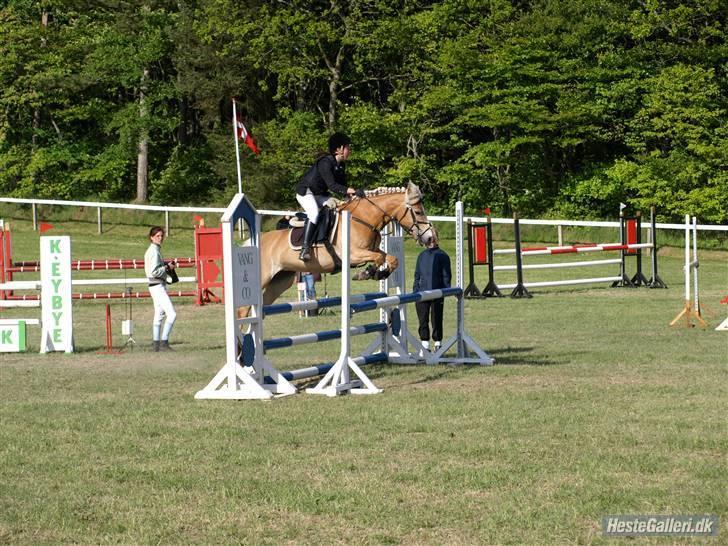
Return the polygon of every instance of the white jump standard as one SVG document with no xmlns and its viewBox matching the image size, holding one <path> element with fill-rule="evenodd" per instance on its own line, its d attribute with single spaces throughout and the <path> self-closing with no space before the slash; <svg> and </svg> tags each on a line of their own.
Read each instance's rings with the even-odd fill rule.
<svg viewBox="0 0 728 546">
<path fill-rule="evenodd" d="M 238 193 L 222 215 L 223 256 L 224 276 L 226 356 L 224 365 L 206 387 L 196 393 L 195 399 L 270 399 L 274 397 L 294 394 L 297 390 L 262 354 L 263 331 L 262 298 L 260 287 L 260 254 L 259 245 L 261 229 L 261 218 L 243 193 Z M 233 240 L 236 223 L 240 220 L 246 221 L 250 235 L 249 246 L 237 247 Z M 237 317 L 237 309 L 243 306 L 250 306 L 250 316 L 242 318 Z M 246 366 L 238 362 L 238 347 L 243 347 L 242 358 Z M 251 355 L 248 349 L 252 344 L 254 348 L 262 347 Z M 247 324 L 249 332 L 243 335 L 240 328 Z"/>
</svg>

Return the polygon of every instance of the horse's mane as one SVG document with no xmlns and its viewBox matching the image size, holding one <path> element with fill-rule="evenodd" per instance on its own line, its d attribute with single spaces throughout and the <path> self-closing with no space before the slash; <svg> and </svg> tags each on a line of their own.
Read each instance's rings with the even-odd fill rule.
<svg viewBox="0 0 728 546">
<path fill-rule="evenodd" d="M 365 195 L 367 199 L 382 196 L 396 194 L 405 194 L 408 205 L 420 201 L 422 196 L 420 189 L 415 185 L 410 185 L 414 188 L 413 191 L 414 195 L 407 195 L 408 191 L 408 187 L 380 187 L 369 190 L 365 190 Z M 350 201 L 342 201 L 332 198 L 333 201 L 339 210 L 349 205 L 350 203 L 358 201 L 360 198 L 355 197 Z"/>
<path fill-rule="evenodd" d="M 374 197 L 380 195 L 398 193 L 402 193 L 406 192 L 406 187 L 380 187 L 370 190 L 365 190 L 365 195 L 368 197 Z"/>
</svg>

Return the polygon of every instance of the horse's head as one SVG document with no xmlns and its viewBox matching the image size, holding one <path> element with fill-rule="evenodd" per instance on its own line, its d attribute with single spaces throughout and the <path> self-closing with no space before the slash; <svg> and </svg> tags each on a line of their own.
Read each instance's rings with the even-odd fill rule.
<svg viewBox="0 0 728 546">
<path fill-rule="evenodd" d="M 404 213 L 396 219 L 406 231 L 415 238 L 418 244 L 423 245 L 427 245 L 435 236 L 434 228 L 428 218 L 424 208 L 422 194 L 418 186 L 410 181 L 405 192 Z"/>
<path fill-rule="evenodd" d="M 340 209 L 354 206 L 353 220 L 368 227 L 374 232 L 378 232 L 387 224 L 393 220 L 399 223 L 405 231 L 413 237 L 421 245 L 427 245 L 434 236 L 433 226 L 428 219 L 425 211 L 421 192 L 418 186 L 410 182 L 407 188 L 400 188 L 382 187 L 372 190 L 368 190 L 364 199 L 355 198 L 351 201 L 345 203 Z M 363 209 L 358 206 L 364 204 Z"/>
</svg>

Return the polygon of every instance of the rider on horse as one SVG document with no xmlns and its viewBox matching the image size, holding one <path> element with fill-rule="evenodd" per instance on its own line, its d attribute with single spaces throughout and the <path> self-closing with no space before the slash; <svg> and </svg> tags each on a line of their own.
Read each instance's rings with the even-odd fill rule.
<svg viewBox="0 0 728 546">
<path fill-rule="evenodd" d="M 331 196 L 331 191 L 349 197 L 356 195 L 360 197 L 364 195 L 363 190 L 357 190 L 346 185 L 345 163 L 350 155 L 351 147 L 351 140 L 347 135 L 338 132 L 331 135 L 328 141 L 328 153 L 321 154 L 316 160 L 296 186 L 296 199 L 307 214 L 308 219 L 305 226 L 303 241 L 299 259 L 306 262 L 311 259 L 310 250 L 316 229 L 320 208 Z"/>
</svg>

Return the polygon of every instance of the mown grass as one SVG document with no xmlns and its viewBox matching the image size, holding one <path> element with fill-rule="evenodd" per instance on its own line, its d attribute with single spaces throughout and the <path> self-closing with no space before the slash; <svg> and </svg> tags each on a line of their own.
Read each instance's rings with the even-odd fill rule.
<svg viewBox="0 0 728 546">
<path fill-rule="evenodd" d="M 115 356 L 95 354 L 104 344 L 103 303 L 76 302 L 74 310 L 78 354 L 37 355 L 38 330 L 31 330 L 29 354 L 0 355 L 0 542 L 12 544 L 595 544 L 629 542 L 601 537 L 601 516 L 608 514 L 717 514 L 726 522 L 726 382 L 728 339 L 725 332 L 667 326 L 683 305 L 681 248 L 661 250 L 660 273 L 669 290 L 613 289 L 599 286 L 533 290 L 533 300 L 467 300 L 466 328 L 498 361 L 495 367 L 372 366 L 365 370 L 384 393 L 375 396 L 330 398 L 301 394 L 266 403 L 194 401 L 193 396 L 221 366 L 224 352 L 222 308 L 177 301 L 179 319 L 173 337 L 174 355 L 148 352 L 151 302 L 134 301 L 137 348 Z M 68 222 L 61 227 L 73 236 L 74 257 L 136 257 L 146 248 L 145 226 L 120 226 L 96 237 L 93 226 Z M 728 292 L 728 254 L 707 250 L 700 255 L 701 300 L 721 315 L 709 321 L 714 326 L 726 313 L 717 301 Z M 294 347 L 269 354 L 277 367 L 288 369 L 336 359 L 336 343 Z M 305 320 L 287 314 L 266 319 L 267 336 L 280 336 L 338 327 L 338 313 Z M 37 257 L 38 238 L 23 221 L 15 222 L 15 259 Z M 164 255 L 191 255 L 191 234 L 168 239 Z M 124 305 L 114 301 L 112 308 L 117 346 Z M 640 543 L 695 542 L 670 538 L 640 539 Z M 328 293 L 338 293 L 337 277 L 328 277 Z M 407 245 L 410 276 L 417 248 Z M 12 310 L 1 316 L 28 316 L 38 312 Z M 561 270 L 557 275 L 584 275 L 584 270 Z M 448 307 L 445 323 L 453 325 L 454 314 Z M 444 248 L 454 255 L 452 240 Z"/>
</svg>

